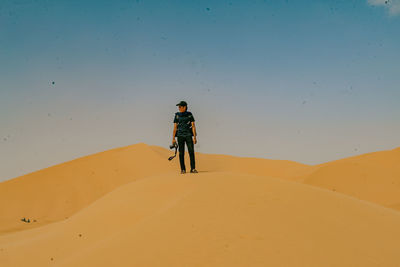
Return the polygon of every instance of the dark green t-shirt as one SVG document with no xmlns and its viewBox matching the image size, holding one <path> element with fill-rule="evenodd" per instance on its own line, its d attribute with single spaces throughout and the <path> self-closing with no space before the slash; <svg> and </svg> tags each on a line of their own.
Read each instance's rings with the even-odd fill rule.
<svg viewBox="0 0 400 267">
<path fill-rule="evenodd" d="M 176 136 L 193 136 L 193 134 L 191 122 L 194 122 L 195 120 L 192 113 L 188 111 L 184 111 L 186 112 L 176 112 L 174 118 L 173 122 L 176 123 L 177 123 L 177 127 Z"/>
</svg>

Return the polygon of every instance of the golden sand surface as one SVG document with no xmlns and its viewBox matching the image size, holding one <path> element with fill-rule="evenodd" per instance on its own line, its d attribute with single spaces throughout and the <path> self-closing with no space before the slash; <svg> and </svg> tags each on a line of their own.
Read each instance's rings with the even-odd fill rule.
<svg viewBox="0 0 400 267">
<path fill-rule="evenodd" d="M 308 165 L 286 160 L 276 160 L 196 153 L 197 174 L 180 174 L 178 160 L 168 161 L 171 151 L 161 147 L 140 143 L 94 154 L 69 161 L 0 183 L 0 266 L 247 266 L 400 266 L 400 148 L 369 153 L 316 165 Z M 21 218 L 30 219 L 30 223 L 22 222 Z"/>
</svg>

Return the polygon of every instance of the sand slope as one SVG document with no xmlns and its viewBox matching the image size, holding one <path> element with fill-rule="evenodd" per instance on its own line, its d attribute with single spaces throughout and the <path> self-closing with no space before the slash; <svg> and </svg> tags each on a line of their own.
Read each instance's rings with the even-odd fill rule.
<svg viewBox="0 0 400 267">
<path fill-rule="evenodd" d="M 83 209 L 66 220 L 38 228 L 0 236 L 0 261 L 6 266 L 46 266 L 55 264 L 59 266 L 271 266 L 400 266 L 400 248 L 397 243 L 400 238 L 400 213 L 374 204 L 322 189 L 274 178 L 224 172 L 192 174 L 178 175 L 174 174 L 149 177 L 121 186 Z"/>
<path fill-rule="evenodd" d="M 365 154 L 338 160 L 322 164 L 315 166 L 317 169 L 309 175 L 304 176 L 304 183 L 321 187 L 357 197 L 357 198 L 375 202 L 382 205 L 400 210 L 400 147 L 392 150 L 375 152 Z"/>
<path fill-rule="evenodd" d="M 35 227 L 66 218 L 100 197 L 121 185 L 151 175 L 173 171 L 172 167 L 166 160 L 162 160 L 159 155 L 149 148 L 146 144 L 141 143 L 125 147 L 110 150 L 79 158 L 0 183 L 0 233 Z M 20 221 L 23 216 L 37 221 L 29 224 Z"/>
</svg>

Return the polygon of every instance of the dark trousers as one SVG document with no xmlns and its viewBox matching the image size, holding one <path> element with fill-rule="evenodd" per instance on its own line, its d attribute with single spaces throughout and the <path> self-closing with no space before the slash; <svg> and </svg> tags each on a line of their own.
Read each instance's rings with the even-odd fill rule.
<svg viewBox="0 0 400 267">
<path fill-rule="evenodd" d="M 195 169 L 195 159 L 194 146 L 192 136 L 178 136 L 177 138 L 179 149 L 179 157 L 181 170 L 186 170 L 185 165 L 184 159 L 185 149 L 185 142 L 187 146 L 190 158 L 190 163 L 191 169 Z"/>
</svg>

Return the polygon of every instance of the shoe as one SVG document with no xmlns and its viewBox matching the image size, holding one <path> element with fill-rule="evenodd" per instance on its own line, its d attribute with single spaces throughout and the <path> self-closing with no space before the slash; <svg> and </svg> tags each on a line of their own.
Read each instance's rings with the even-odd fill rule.
<svg viewBox="0 0 400 267">
<path fill-rule="evenodd" d="M 185 174 L 186 172 L 186 170 L 181 170 L 181 174 Z"/>
<path fill-rule="evenodd" d="M 189 172 L 192 173 L 197 173 L 199 172 L 195 169 L 193 169 Z"/>
</svg>

